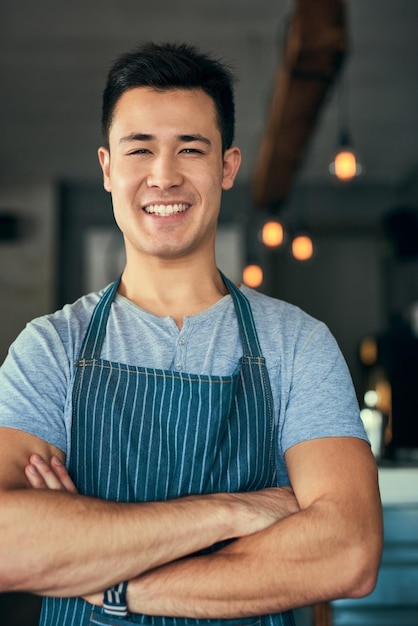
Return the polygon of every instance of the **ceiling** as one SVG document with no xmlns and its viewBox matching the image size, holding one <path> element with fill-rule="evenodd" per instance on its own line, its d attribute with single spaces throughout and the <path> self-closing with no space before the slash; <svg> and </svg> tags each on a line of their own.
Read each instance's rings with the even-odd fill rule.
<svg viewBox="0 0 418 626">
<path fill-rule="evenodd" d="M 251 178 L 265 122 L 287 23 L 294 4 L 285 0 L 119 0 L 74 0 L 70 2 L 55 0 L 0 0 L 0 182 L 20 179 L 101 181 L 95 152 L 100 141 L 99 127 L 101 94 L 107 70 L 114 57 L 145 39 L 187 41 L 214 52 L 234 67 L 239 79 L 237 91 L 237 142 L 243 150 L 244 161 L 240 179 L 244 183 Z M 356 148 L 364 165 L 364 179 L 373 184 L 401 184 L 418 178 L 418 0 L 352 0 L 347 5 L 351 48 L 344 69 L 348 91 L 349 124 Z M 327 166 L 337 139 L 337 92 L 334 88 L 325 104 L 298 175 L 301 180 L 320 182 L 328 178 Z"/>
</svg>

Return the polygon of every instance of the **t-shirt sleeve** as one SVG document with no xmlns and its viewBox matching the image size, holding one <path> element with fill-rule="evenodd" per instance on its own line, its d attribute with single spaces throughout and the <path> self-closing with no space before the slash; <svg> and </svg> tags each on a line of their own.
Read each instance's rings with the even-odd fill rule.
<svg viewBox="0 0 418 626">
<path fill-rule="evenodd" d="M 350 373 L 337 343 L 327 326 L 319 322 L 315 326 L 303 340 L 294 356 L 293 371 L 284 418 L 282 423 L 281 442 L 282 453 L 292 446 L 300 442 L 317 438 L 350 436 L 368 440 L 360 416 L 359 408 Z"/>
<path fill-rule="evenodd" d="M 34 435 L 67 452 L 67 435 L 64 416 L 71 376 L 71 367 L 62 342 L 53 324 L 45 318 L 39 318 L 28 325 L 11 346 L 8 354 L 0 370 L 0 426 L 18 429 Z"/>
</svg>

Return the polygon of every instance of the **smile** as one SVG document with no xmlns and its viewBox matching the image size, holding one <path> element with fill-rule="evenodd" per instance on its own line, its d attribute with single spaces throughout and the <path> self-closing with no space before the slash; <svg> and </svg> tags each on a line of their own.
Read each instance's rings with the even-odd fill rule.
<svg viewBox="0 0 418 626">
<path fill-rule="evenodd" d="M 177 203 L 173 204 L 166 205 L 160 204 L 151 204 L 144 207 L 146 213 L 161 216 L 169 216 L 177 214 L 186 211 L 190 206 L 189 204 L 181 203 Z"/>
</svg>

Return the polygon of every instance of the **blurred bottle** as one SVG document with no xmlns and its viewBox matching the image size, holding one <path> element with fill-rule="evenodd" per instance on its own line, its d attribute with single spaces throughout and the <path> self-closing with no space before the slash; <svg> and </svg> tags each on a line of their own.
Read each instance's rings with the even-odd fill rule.
<svg viewBox="0 0 418 626">
<path fill-rule="evenodd" d="M 364 372 L 363 400 L 360 413 L 365 429 L 370 441 L 373 454 L 378 459 L 384 458 L 393 436 L 392 427 L 392 391 L 388 375 L 383 363 L 379 361 L 379 350 L 377 337 L 367 336 L 361 341 L 359 354 Z"/>
</svg>

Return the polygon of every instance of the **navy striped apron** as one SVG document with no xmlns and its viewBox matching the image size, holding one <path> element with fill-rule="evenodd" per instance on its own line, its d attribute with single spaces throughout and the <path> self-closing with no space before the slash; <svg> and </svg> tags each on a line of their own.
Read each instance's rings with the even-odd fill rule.
<svg viewBox="0 0 418 626">
<path fill-rule="evenodd" d="M 217 492 L 241 492 L 257 490 L 278 484 L 274 454 L 274 440 L 273 405 L 269 379 L 248 300 L 227 278 L 223 277 L 233 299 L 240 330 L 244 354 L 231 376 L 211 376 L 148 368 L 107 361 L 100 358 L 109 312 L 120 281 L 113 283 L 105 292 L 95 308 L 80 352 L 73 392 L 73 422 L 69 471 L 80 493 L 102 499 L 124 502 L 162 501 L 179 496 Z M 228 620 L 201 620 L 177 618 L 163 618 L 124 613 L 124 588 L 122 584 L 105 593 L 105 607 L 93 607 L 81 599 L 44 598 L 40 626 L 108 626 L 137 623 L 146 626 L 211 626 L 218 624 L 223 626 L 294 625 L 292 613 L 252 618 Z"/>
</svg>

